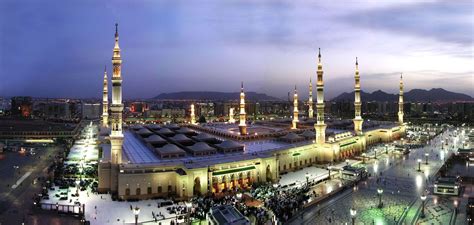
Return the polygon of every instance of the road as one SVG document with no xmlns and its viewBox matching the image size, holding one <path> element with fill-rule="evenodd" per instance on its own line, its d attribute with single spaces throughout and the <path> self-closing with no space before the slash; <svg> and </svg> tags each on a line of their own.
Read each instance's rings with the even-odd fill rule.
<svg viewBox="0 0 474 225">
<path fill-rule="evenodd" d="M 23 221 L 26 224 L 77 224 L 77 220 L 56 215 L 45 214 L 40 211 L 39 213 L 34 210 L 33 201 L 35 194 L 39 193 L 41 188 L 40 182 L 34 184 L 34 179 L 46 175 L 46 169 L 53 161 L 53 157 L 64 148 L 60 146 L 52 146 L 50 147 L 39 147 L 35 148 L 36 155 L 23 155 L 16 152 L 6 152 L 2 154 L 0 164 L 0 179 L 2 180 L 0 188 L 0 224 L 21 224 Z"/>
</svg>

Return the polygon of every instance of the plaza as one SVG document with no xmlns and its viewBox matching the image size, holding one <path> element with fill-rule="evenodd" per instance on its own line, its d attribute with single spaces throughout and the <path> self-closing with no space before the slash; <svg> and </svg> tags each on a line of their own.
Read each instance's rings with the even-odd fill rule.
<svg viewBox="0 0 474 225">
<path fill-rule="evenodd" d="M 371 159 L 367 164 L 368 171 L 374 175 L 367 180 L 359 183 L 325 202 L 307 208 L 301 212 L 301 216 L 295 216 L 289 224 L 343 224 L 351 222 L 350 210 L 355 209 L 357 213 L 355 219 L 355 224 L 463 224 L 466 218 L 464 211 L 459 209 L 464 207 L 470 192 L 466 191 L 465 195 L 451 197 L 432 194 L 435 177 L 445 160 L 457 151 L 462 135 L 450 141 L 445 150 L 440 149 L 442 142 L 454 132 L 456 128 L 452 128 L 429 140 L 429 144 L 421 148 L 412 149 L 411 153 L 405 156 L 397 155 L 391 152 L 388 154 L 382 153 L 378 159 Z M 429 152 L 428 163 L 421 164 L 421 171 L 417 171 L 418 167 L 418 159 L 426 156 Z M 383 190 L 381 197 L 384 206 L 379 209 L 378 189 Z M 426 193 L 426 201 L 420 198 Z"/>
</svg>

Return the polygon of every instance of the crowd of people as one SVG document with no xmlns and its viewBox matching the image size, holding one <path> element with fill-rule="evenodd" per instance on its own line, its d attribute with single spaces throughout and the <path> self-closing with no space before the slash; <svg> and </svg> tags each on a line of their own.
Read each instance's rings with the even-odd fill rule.
<svg viewBox="0 0 474 225">
<path fill-rule="evenodd" d="M 210 196 L 196 197 L 191 200 L 194 206 L 194 210 L 191 212 L 191 217 L 199 219 L 206 219 L 206 214 L 210 211 L 211 207 L 222 205 L 231 205 L 235 207 L 240 213 L 248 218 L 253 217 L 255 218 L 255 224 L 264 224 L 271 219 L 268 212 L 264 208 L 260 207 L 249 206 L 245 203 L 244 196 L 240 198 L 236 197 L 239 195 L 227 195 L 220 197 Z"/>
<path fill-rule="evenodd" d="M 280 189 L 271 185 L 263 185 L 253 189 L 251 193 L 254 198 L 264 201 L 264 206 L 270 209 L 275 214 L 279 221 L 285 222 L 294 215 L 296 211 L 302 208 L 304 204 L 309 198 L 307 194 L 309 190 L 309 186 L 305 185 L 301 187 L 296 187 L 291 189 L 283 190 Z"/>
</svg>

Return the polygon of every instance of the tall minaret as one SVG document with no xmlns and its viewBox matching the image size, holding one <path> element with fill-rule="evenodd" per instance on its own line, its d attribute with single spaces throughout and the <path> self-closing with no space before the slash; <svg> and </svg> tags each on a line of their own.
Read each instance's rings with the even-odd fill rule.
<svg viewBox="0 0 474 225">
<path fill-rule="evenodd" d="M 239 114 L 240 119 L 239 126 L 240 134 L 243 135 L 247 135 L 246 119 L 245 104 L 245 95 L 243 85 L 243 81 L 241 84 L 240 103 L 240 116 Z"/>
<path fill-rule="evenodd" d="M 325 134 L 326 126 L 327 126 L 324 122 L 324 89 L 323 74 L 320 49 L 319 50 L 318 56 L 317 77 L 317 101 L 316 105 L 317 115 L 317 121 L 315 125 L 314 125 L 316 133 L 316 143 L 319 144 L 324 144 L 325 142 Z"/>
<path fill-rule="evenodd" d="M 234 114 L 234 108 L 232 107 L 230 108 L 229 109 L 229 121 L 227 122 L 231 123 L 235 123 Z"/>
<path fill-rule="evenodd" d="M 362 128 L 363 120 L 361 116 L 361 104 L 360 89 L 361 91 L 360 82 L 360 78 L 358 66 L 358 60 L 356 56 L 356 61 L 355 80 L 355 85 L 354 89 L 355 97 L 354 102 L 355 116 L 353 120 L 354 124 L 354 131 L 357 135 L 362 134 Z"/>
<path fill-rule="evenodd" d="M 102 123 L 102 127 L 108 127 L 108 89 L 108 79 L 107 77 L 106 66 L 104 70 L 103 90 L 103 106 Z"/>
<path fill-rule="evenodd" d="M 195 115 L 195 109 L 194 104 L 191 104 L 190 108 L 191 107 L 190 111 L 191 110 L 190 114 L 191 120 L 191 124 L 196 124 Z"/>
<path fill-rule="evenodd" d="M 298 96 L 297 92 L 296 85 L 295 85 L 293 101 L 293 116 L 292 125 L 291 129 L 297 129 L 297 124 L 299 120 L 298 119 L 298 112 L 299 114 L 298 107 Z"/>
<path fill-rule="evenodd" d="M 400 125 L 403 125 L 404 121 L 403 119 L 404 115 L 403 102 L 403 93 L 404 95 L 403 88 L 403 77 L 401 73 L 400 77 L 399 92 L 399 108 L 398 117 L 398 121 Z"/>
<path fill-rule="evenodd" d="M 312 81 L 310 76 L 309 88 L 309 92 L 308 107 L 309 107 L 308 110 L 308 118 L 313 118 L 313 96 L 312 96 L 313 94 Z"/>
<path fill-rule="evenodd" d="M 116 192 L 118 188 L 118 165 L 122 163 L 122 146 L 123 142 L 122 123 L 122 114 L 123 110 L 122 97 L 122 87 L 121 66 L 122 62 L 120 54 L 118 28 L 118 24 L 115 24 L 116 28 L 115 37 L 115 45 L 113 51 L 112 63 L 113 65 L 112 88 L 112 94 L 111 115 L 111 132 L 110 136 L 111 148 L 111 191 Z"/>
</svg>

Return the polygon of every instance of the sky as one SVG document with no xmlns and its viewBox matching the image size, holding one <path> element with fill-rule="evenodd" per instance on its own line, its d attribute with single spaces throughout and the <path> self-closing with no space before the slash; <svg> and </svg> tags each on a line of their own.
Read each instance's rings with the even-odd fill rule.
<svg viewBox="0 0 474 225">
<path fill-rule="evenodd" d="M 331 98 L 343 92 L 352 92 L 354 84 L 355 57 L 358 57 L 362 90 L 371 92 L 380 89 L 390 93 L 397 93 L 399 74 L 404 73 L 405 90 L 441 88 L 474 96 L 474 2 L 469 0 L 447 1 L 369 0 L 345 1 L 223 1 L 219 0 L 199 1 L 154 1 L 38 0 L 0 0 L 0 96 L 28 95 L 38 97 L 58 97 L 101 98 L 104 66 L 111 75 L 111 58 L 114 41 L 115 23 L 119 24 L 120 44 L 123 62 L 122 69 L 124 98 L 150 98 L 162 93 L 181 91 L 213 91 L 238 92 L 242 80 L 246 90 L 264 93 L 277 97 L 284 97 L 297 85 L 301 97 L 307 97 L 309 78 L 316 80 L 317 49 L 321 47 L 326 97 Z"/>
</svg>

